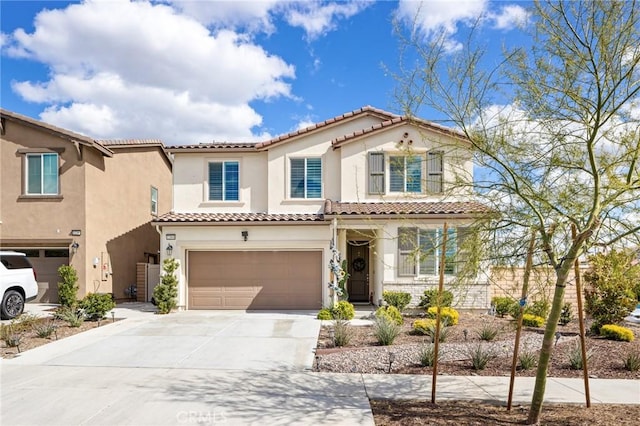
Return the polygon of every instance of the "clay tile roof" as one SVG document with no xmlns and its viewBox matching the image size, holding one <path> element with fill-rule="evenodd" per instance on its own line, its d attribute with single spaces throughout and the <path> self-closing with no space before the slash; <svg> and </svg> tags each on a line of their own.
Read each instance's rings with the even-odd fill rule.
<svg viewBox="0 0 640 426">
<path fill-rule="evenodd" d="M 433 131 L 455 137 L 455 138 L 467 140 L 467 136 L 456 130 L 421 119 L 404 116 L 398 116 L 364 129 L 359 130 L 349 134 L 338 137 L 332 141 L 332 147 L 336 148 L 344 143 L 379 130 L 397 125 L 403 123 L 413 123 Z"/>
<path fill-rule="evenodd" d="M 491 212 L 487 207 L 477 202 L 367 202 L 336 202 L 326 199 L 324 211 L 324 215 L 461 215 L 485 213 Z"/>
<path fill-rule="evenodd" d="M 256 147 L 256 142 L 214 142 L 212 143 L 200 144 L 178 145 L 167 147 L 168 152 L 186 152 L 221 151 L 255 151 Z"/>
<path fill-rule="evenodd" d="M 386 120 L 391 120 L 401 117 L 397 115 L 371 106 L 367 106 L 360 108 L 312 125 L 308 127 L 291 132 L 286 134 L 280 135 L 267 141 L 256 144 L 257 149 L 265 148 L 269 146 L 289 139 L 298 136 L 308 133 L 312 131 L 359 115 L 368 114 L 376 115 Z"/>
<path fill-rule="evenodd" d="M 196 223 L 209 224 L 235 222 L 320 222 L 324 220 L 323 215 L 319 214 L 279 214 L 257 213 L 169 213 L 159 217 L 152 222 L 155 224 L 180 224 L 178 223 L 192 224 Z"/>
<path fill-rule="evenodd" d="M 151 145 L 160 145 L 165 146 L 161 139 L 110 139 L 108 140 L 98 140 L 102 145 L 110 147 L 119 146 L 128 146 Z"/>
</svg>

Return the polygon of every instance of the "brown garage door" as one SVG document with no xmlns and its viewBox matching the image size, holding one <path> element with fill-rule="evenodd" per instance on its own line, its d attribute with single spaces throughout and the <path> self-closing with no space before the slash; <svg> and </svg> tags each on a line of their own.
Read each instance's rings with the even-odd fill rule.
<svg viewBox="0 0 640 426">
<path fill-rule="evenodd" d="M 317 309 L 321 307 L 322 275 L 322 253 L 318 251 L 255 251 L 211 252 L 191 251 L 188 258 L 188 309 Z"/>
</svg>

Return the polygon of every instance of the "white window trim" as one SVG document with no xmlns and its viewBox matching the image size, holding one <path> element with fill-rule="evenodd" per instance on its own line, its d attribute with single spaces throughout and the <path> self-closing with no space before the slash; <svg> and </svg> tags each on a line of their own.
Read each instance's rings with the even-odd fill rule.
<svg viewBox="0 0 640 426">
<path fill-rule="evenodd" d="M 151 206 L 151 214 L 155 216 L 159 215 L 158 214 L 159 208 L 159 189 L 152 185 L 150 190 Z M 154 190 L 155 192 L 155 205 L 154 202 Z"/>
<path fill-rule="evenodd" d="M 417 247 L 411 251 L 413 254 L 413 264 L 414 274 L 400 274 L 399 271 L 401 270 L 400 261 L 400 242 L 398 241 L 396 245 L 396 254 L 397 258 L 396 265 L 397 276 L 400 277 L 409 278 L 413 277 L 417 280 L 428 278 L 438 277 L 439 275 L 441 252 L 442 227 L 421 227 L 410 226 L 406 227 L 399 227 L 397 232 L 399 237 L 400 228 L 405 228 L 414 229 L 416 233 L 416 241 Z M 419 257 L 420 253 L 420 230 L 425 231 L 437 231 L 437 242 L 434 255 L 435 257 L 435 274 L 422 274 L 420 271 L 420 261 Z M 455 251 L 457 256 L 459 250 L 458 241 L 458 227 L 451 227 L 447 230 L 455 230 L 456 236 L 456 244 Z M 457 275 L 458 271 L 455 262 L 454 265 L 454 270 L 450 273 L 445 272 L 445 277 L 452 277 Z M 403 250 L 403 252 L 407 252 L 407 250 Z"/>
<path fill-rule="evenodd" d="M 243 166 L 241 158 L 220 158 L 210 157 L 205 159 L 204 163 L 203 200 L 201 204 L 203 206 L 226 205 L 224 206 L 239 205 L 243 205 L 242 196 L 242 174 Z M 238 162 L 238 200 L 210 200 L 209 197 L 210 190 L 209 185 L 209 163 L 223 163 L 223 174 L 224 172 L 224 162 Z M 224 197 L 225 185 L 226 183 L 223 177 L 223 187 L 222 189 Z"/>
<path fill-rule="evenodd" d="M 295 202 L 313 201 L 324 200 L 325 184 L 324 180 L 325 174 L 325 165 L 323 155 L 319 154 L 320 155 L 304 155 L 286 156 L 286 171 L 285 175 L 286 195 L 286 201 Z M 298 159 L 305 159 L 305 183 L 307 180 L 307 172 L 306 159 L 320 159 L 321 169 L 321 174 L 320 178 L 321 184 L 321 193 L 320 197 L 314 198 L 309 198 L 306 196 L 307 188 L 304 188 L 305 194 L 305 198 L 293 198 L 291 192 L 291 160 L 295 160 Z"/>
<path fill-rule="evenodd" d="M 386 163 L 385 166 L 385 184 L 388 189 L 386 192 L 387 195 L 396 195 L 400 194 L 409 195 L 418 195 L 425 194 L 426 160 L 426 153 L 424 152 L 409 153 L 403 152 L 388 152 L 385 159 Z M 407 175 L 406 158 L 409 157 L 421 157 L 421 188 L 420 192 L 407 192 Z M 404 157 L 403 191 L 392 191 L 391 186 L 391 171 L 392 157 Z"/>
</svg>

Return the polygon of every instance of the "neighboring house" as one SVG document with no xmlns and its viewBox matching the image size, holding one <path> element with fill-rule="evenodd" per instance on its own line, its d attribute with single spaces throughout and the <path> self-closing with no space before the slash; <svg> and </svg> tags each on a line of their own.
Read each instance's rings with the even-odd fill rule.
<svg viewBox="0 0 640 426">
<path fill-rule="evenodd" d="M 349 274 L 348 289 L 349 301 L 379 304 L 384 290 L 399 290 L 412 292 L 415 304 L 424 290 L 438 284 L 439 244 L 444 222 L 450 227 L 447 254 L 449 259 L 456 254 L 462 229 L 487 210 L 473 200 L 468 186 L 455 191 L 454 184 L 458 179 L 472 180 L 473 168 L 470 144 L 462 134 L 426 121 L 399 116 L 371 107 L 363 108 L 261 143 L 220 143 L 174 146 L 167 149 L 174 155 L 173 182 L 173 211 L 153 221 L 162 228 L 161 256 L 179 259 L 179 307 L 187 309 L 317 309 L 332 302 L 329 265 L 335 247 L 347 261 Z M 459 305 L 485 308 L 489 306 L 488 285 L 474 281 Z M 457 272 L 453 262 L 444 269 L 448 283 Z"/>
<path fill-rule="evenodd" d="M 98 141 L 6 110 L 0 110 L 1 121 L 0 172 L 0 248 L 26 252 L 36 271 L 40 290 L 37 301 L 57 302 L 58 266 L 69 264 L 76 268 L 79 278 L 79 298 L 89 292 L 112 293 L 116 299 L 129 298 L 128 288 L 136 283 L 136 262 L 158 262 L 160 235 L 149 221 L 171 209 L 171 160 L 160 140 L 144 140 Z"/>
</svg>

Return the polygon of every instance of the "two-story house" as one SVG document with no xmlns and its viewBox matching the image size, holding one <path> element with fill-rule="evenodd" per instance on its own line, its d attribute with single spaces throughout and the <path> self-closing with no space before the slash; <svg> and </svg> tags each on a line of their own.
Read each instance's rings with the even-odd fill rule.
<svg viewBox="0 0 640 426">
<path fill-rule="evenodd" d="M 464 228 L 487 209 L 474 201 L 469 186 L 458 185 L 461 179 L 470 182 L 473 178 L 472 154 L 468 140 L 459 132 L 419 119 L 411 119 L 370 107 L 365 107 L 300 130 L 260 143 L 219 143 L 174 146 L 167 149 L 174 155 L 172 212 L 153 221 L 162 229 L 161 256 L 179 259 L 179 307 L 187 309 L 317 309 L 332 302 L 330 262 L 336 248 L 344 259 L 350 276 L 347 286 L 350 301 L 379 304 L 384 290 L 410 291 L 416 304 L 421 293 L 438 282 L 443 224 L 448 223 L 447 259 L 454 256 Z M 461 305 L 486 308 L 488 304 L 488 286 L 475 281 Z M 445 268 L 448 280 L 457 272 L 453 263 Z"/>
<path fill-rule="evenodd" d="M 150 220 L 169 211 L 171 206 L 172 161 L 160 140 L 126 140 L 100 141 L 3 109 L 0 113 L 0 248 L 25 252 L 34 266 L 39 287 L 38 302 L 57 302 L 58 266 L 71 265 L 78 271 L 79 297 L 89 292 L 112 293 L 116 299 L 131 298 L 128 288 L 136 283 L 136 262 L 158 262 L 160 236 Z"/>
</svg>

